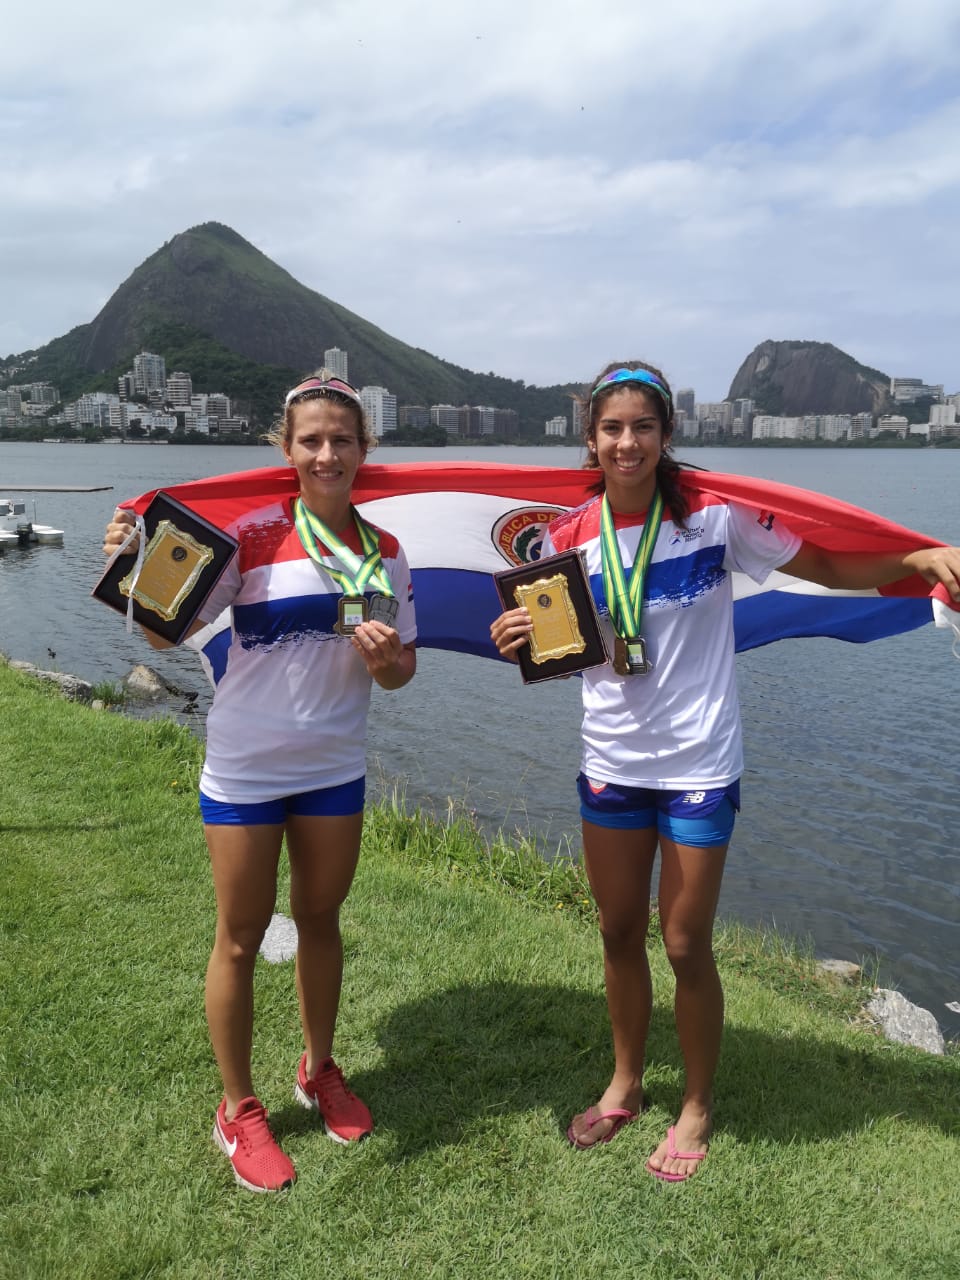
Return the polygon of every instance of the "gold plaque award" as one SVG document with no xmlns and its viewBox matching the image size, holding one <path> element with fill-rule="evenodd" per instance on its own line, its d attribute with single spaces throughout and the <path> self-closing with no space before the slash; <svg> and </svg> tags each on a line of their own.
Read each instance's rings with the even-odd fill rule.
<svg viewBox="0 0 960 1280">
<path fill-rule="evenodd" d="M 532 683 L 569 675 L 604 664 L 607 660 L 606 649 L 581 550 L 574 549 L 493 574 L 497 593 L 505 611 L 520 607 L 528 610 L 533 628 L 526 642 L 515 652 L 524 683 Z"/>
<path fill-rule="evenodd" d="M 238 550 L 237 540 L 164 491 L 156 491 L 143 510 L 143 559 L 137 576 L 135 553 L 128 550 L 110 559 L 92 592 L 92 596 L 170 643 L 177 644 L 186 636 L 211 592 Z"/>
<path fill-rule="evenodd" d="M 576 609 L 569 593 L 567 576 L 563 573 L 557 573 L 553 576 L 518 585 L 514 589 L 514 595 L 518 606 L 526 608 L 530 614 L 533 628 L 529 641 L 532 660 L 539 664 L 551 660 L 582 653 L 587 645 L 579 627 Z"/>
<path fill-rule="evenodd" d="M 135 572 L 131 571 L 119 584 L 119 591 L 129 598 L 131 591 L 135 600 L 142 606 L 153 611 L 166 621 L 176 618 L 183 601 L 188 597 L 199 580 L 203 570 L 213 559 L 214 552 L 191 535 L 180 529 L 168 518 L 159 522 L 146 548 L 140 573 L 134 586 Z"/>
</svg>

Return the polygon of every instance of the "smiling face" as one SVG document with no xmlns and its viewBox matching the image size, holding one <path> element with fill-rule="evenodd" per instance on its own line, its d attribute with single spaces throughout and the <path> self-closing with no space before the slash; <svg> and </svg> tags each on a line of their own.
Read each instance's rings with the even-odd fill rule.
<svg viewBox="0 0 960 1280">
<path fill-rule="evenodd" d="M 359 467 L 367 453 L 361 438 L 357 412 L 350 404 L 338 403 L 333 397 L 323 397 L 294 404 L 289 411 L 292 421 L 283 451 L 286 460 L 297 469 L 301 495 L 311 511 L 325 521 L 339 523 L 348 516 L 352 485 Z"/>
<path fill-rule="evenodd" d="M 655 393 L 648 393 L 632 385 L 604 394 L 602 402 L 596 408 L 588 442 L 604 475 L 606 492 L 614 511 L 642 511 L 651 501 L 656 485 L 656 468 L 669 437 L 665 435 Z"/>
</svg>

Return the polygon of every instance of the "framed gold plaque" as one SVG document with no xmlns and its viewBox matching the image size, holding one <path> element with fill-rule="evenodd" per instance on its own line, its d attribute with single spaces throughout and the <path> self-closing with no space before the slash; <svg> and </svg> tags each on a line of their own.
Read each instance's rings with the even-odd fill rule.
<svg viewBox="0 0 960 1280">
<path fill-rule="evenodd" d="M 186 634 L 210 592 L 232 559 L 238 545 L 236 540 L 162 491 L 158 491 L 144 513 L 147 542 L 139 574 L 134 582 L 135 558 L 133 554 L 123 554 L 109 566 L 93 590 L 93 596 L 125 615 L 132 594 L 134 621 L 175 645 Z"/>
<path fill-rule="evenodd" d="M 175 619 L 184 601 L 199 581 L 203 570 L 213 559 L 214 553 L 211 547 L 200 542 L 191 534 L 179 528 L 170 519 L 163 519 L 158 524 L 147 546 L 139 575 L 132 570 L 118 583 L 120 594 L 129 597 L 132 593 L 137 602 L 156 613 L 166 622 Z"/>
<path fill-rule="evenodd" d="M 607 655 L 581 552 L 572 550 L 528 564 L 495 573 L 494 579 L 504 609 L 527 608 L 534 626 L 528 643 L 516 651 L 524 682 L 531 683 L 575 673 L 606 663 Z"/>
<path fill-rule="evenodd" d="M 518 606 L 527 608 L 534 626 L 529 641 L 532 661 L 537 664 L 582 653 L 587 645 L 580 629 L 576 609 L 571 598 L 567 575 L 561 571 L 547 577 L 538 577 L 533 581 L 513 586 L 513 594 Z"/>
</svg>

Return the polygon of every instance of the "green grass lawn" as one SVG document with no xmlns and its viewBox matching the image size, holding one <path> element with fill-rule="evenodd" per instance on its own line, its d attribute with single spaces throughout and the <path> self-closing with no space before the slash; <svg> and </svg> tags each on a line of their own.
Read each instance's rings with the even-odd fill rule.
<svg viewBox="0 0 960 1280">
<path fill-rule="evenodd" d="M 201 748 L 185 729 L 73 706 L 0 664 L 0 845 L 5 884 L 0 904 L 0 1277 L 538 1277 L 774 1278 L 960 1276 L 960 1055 L 939 1059 L 883 1042 L 858 1014 L 864 992 L 819 981 L 810 959 L 777 940 L 730 927 L 717 938 L 729 1012 L 717 1087 L 717 1132 L 702 1173 L 683 1186 L 660 1185 L 642 1168 L 679 1106 L 681 1070 L 671 1017 L 668 972 L 656 939 L 651 942 L 656 994 L 647 1083 L 653 1107 L 606 1147 L 575 1153 L 563 1137 L 570 1115 L 596 1099 L 611 1069 L 598 935 L 579 874 L 569 867 L 546 868 L 524 847 L 485 851 L 464 819 L 436 825 L 389 802 L 369 812 L 361 870 L 343 914 L 347 966 L 336 1053 L 352 1084 L 374 1109 L 376 1133 L 354 1150 L 331 1143 L 291 1098 L 300 1045 L 292 962 L 258 970 L 255 1079 L 299 1176 L 292 1192 L 258 1197 L 240 1190 L 209 1136 L 220 1089 L 203 1022 L 202 983 L 215 915 L 195 796 Z"/>
</svg>

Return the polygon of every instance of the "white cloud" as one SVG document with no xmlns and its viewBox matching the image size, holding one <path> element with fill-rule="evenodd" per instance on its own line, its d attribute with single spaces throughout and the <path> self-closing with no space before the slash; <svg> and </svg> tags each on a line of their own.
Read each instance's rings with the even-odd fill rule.
<svg viewBox="0 0 960 1280">
<path fill-rule="evenodd" d="M 0 347 L 33 347 L 86 320 L 137 264 L 180 230 L 212 218 L 230 224 L 299 279 L 407 341 L 462 364 L 541 382 L 584 376 L 614 353 L 650 354 L 708 398 L 722 394 L 749 348 L 766 337 L 807 337 L 836 342 L 869 364 L 902 361 L 920 376 L 960 386 L 955 344 L 958 255 L 950 210 L 960 185 L 960 103 L 955 89 L 960 13 L 953 0 L 811 0 L 803 6 L 771 7 L 766 0 L 676 0 L 668 6 L 627 0 L 436 4 L 434 0 L 383 0 L 171 3 L 148 17 L 96 0 L 81 8 L 42 0 L 4 20 L 5 88 L 0 95 L 0 164 L 8 175 L 0 234 Z"/>
</svg>

